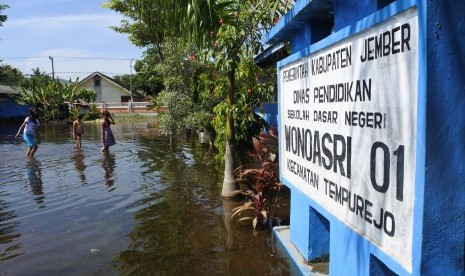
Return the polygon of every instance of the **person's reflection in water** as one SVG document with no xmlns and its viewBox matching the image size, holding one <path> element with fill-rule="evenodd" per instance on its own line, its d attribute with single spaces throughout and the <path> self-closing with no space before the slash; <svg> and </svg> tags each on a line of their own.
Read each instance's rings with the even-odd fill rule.
<svg viewBox="0 0 465 276">
<path fill-rule="evenodd" d="M 78 170 L 80 181 L 81 179 L 81 183 L 85 183 L 86 179 L 86 177 L 84 173 L 84 171 L 86 168 L 86 166 L 83 161 L 84 160 L 84 156 L 81 150 L 77 150 L 74 154 L 72 158 L 71 158 L 74 162 L 77 172 Z"/>
<path fill-rule="evenodd" d="M 45 196 L 43 194 L 43 189 L 42 185 L 43 185 L 42 179 L 41 164 L 37 159 L 33 158 L 29 158 L 27 163 L 26 168 L 27 183 L 29 187 L 31 193 L 37 196 L 33 199 L 38 203 L 36 204 L 40 204 L 44 203 Z M 41 206 L 38 208 L 42 208 L 46 206 Z"/>
<path fill-rule="evenodd" d="M 104 170 L 104 176 L 106 184 L 108 187 L 112 187 L 114 183 L 114 179 L 113 177 L 115 166 L 115 158 L 114 154 L 108 152 L 104 152 L 102 156 L 103 156 L 102 162 L 102 166 Z M 110 190 L 111 192 L 114 188 Z"/>
</svg>

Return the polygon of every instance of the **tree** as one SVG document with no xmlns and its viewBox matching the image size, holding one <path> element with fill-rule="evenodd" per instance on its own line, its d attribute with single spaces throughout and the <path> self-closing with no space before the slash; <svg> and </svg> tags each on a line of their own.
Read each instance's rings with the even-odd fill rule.
<svg viewBox="0 0 465 276">
<path fill-rule="evenodd" d="M 186 128 L 186 123 L 184 119 L 188 116 L 190 112 L 192 107 L 192 103 L 188 97 L 184 94 L 180 94 L 176 92 L 172 91 L 162 91 L 157 98 L 157 102 L 158 106 L 162 106 L 167 109 L 159 114 L 158 119 L 159 128 L 161 132 L 169 136 L 170 140 L 170 145 L 173 146 L 174 138 L 182 132 Z"/>
<path fill-rule="evenodd" d="M 31 88 L 31 86 L 36 85 L 41 85 L 45 83 L 48 83 L 52 81 L 52 77 L 46 73 L 41 71 L 40 71 L 39 67 L 34 69 L 30 69 L 32 70 L 32 74 L 21 83 L 21 87 L 27 89 Z"/>
<path fill-rule="evenodd" d="M 188 123 L 192 119 L 191 115 L 195 113 L 194 106 L 194 102 L 195 81 L 196 71 L 200 69 L 200 64 L 188 59 L 188 53 L 192 52 L 193 46 L 187 43 L 180 43 L 180 38 L 165 39 L 163 46 L 164 61 L 156 65 L 154 69 L 163 76 L 164 91 L 159 94 L 156 100 L 157 106 L 166 108 L 158 117 L 160 130 L 169 135 L 171 144 L 173 144 L 173 138 L 190 127 Z"/>
<path fill-rule="evenodd" d="M 78 92 L 77 99 L 80 99 L 88 103 L 94 103 L 97 97 L 96 91 L 92 89 L 79 89 Z"/>
<path fill-rule="evenodd" d="M 144 53 L 142 59 L 136 61 L 134 68 L 136 73 L 131 76 L 128 74 L 122 75 L 118 75 L 114 77 L 115 80 L 126 88 L 130 88 L 132 82 L 132 91 L 142 91 L 148 96 L 155 97 L 163 88 L 163 80 L 161 74 L 154 69 L 157 63 L 155 60 L 159 60 L 157 54 L 153 51 L 150 50 L 154 48 L 149 47 Z"/>
<path fill-rule="evenodd" d="M 217 144 L 224 153 L 225 168 L 222 194 L 225 198 L 231 196 L 238 187 L 234 176 L 236 135 L 235 129 L 241 129 L 244 136 L 251 136 L 254 132 L 249 129 L 258 129 L 259 123 L 252 111 L 266 93 L 267 89 L 256 81 L 260 70 L 253 65 L 253 58 L 262 48 L 262 36 L 286 10 L 291 5 L 290 1 L 272 0 L 251 0 L 247 1 L 239 0 L 188 0 L 184 1 L 156 0 L 124 1 L 118 0 L 110 0 L 106 6 L 121 12 L 135 21 L 131 24 L 124 22 L 119 30 L 127 32 L 135 36 L 142 35 L 159 50 L 159 45 L 153 43 L 170 36 L 181 37 L 186 41 L 190 41 L 200 49 L 197 54 L 207 63 L 213 61 L 216 70 L 225 73 L 220 75 L 214 86 L 215 95 L 221 97 L 225 100 L 215 109 L 217 130 L 224 130 L 217 138 Z M 145 33 L 150 29 L 152 33 L 163 34 L 163 36 L 151 36 Z M 259 94 L 255 98 L 256 102 L 247 94 Z M 252 127 L 247 123 L 257 121 Z M 160 61 L 165 57 L 160 53 Z M 238 125 L 238 120 L 244 124 Z M 219 143 L 223 139 L 224 143 Z"/>
<path fill-rule="evenodd" d="M 171 11 L 173 15 L 168 18 L 169 25 L 174 27 L 176 31 L 189 38 L 205 48 L 204 55 L 205 60 L 214 60 L 217 68 L 227 72 L 227 84 L 223 87 L 226 95 L 225 103 L 221 107 L 219 113 L 225 117 L 225 165 L 222 196 L 227 197 L 232 196 L 237 188 L 237 183 L 234 175 L 235 147 L 235 134 L 234 115 L 239 110 L 235 101 L 238 85 L 235 81 L 252 77 L 249 73 L 255 74 L 250 65 L 254 55 L 262 49 L 262 36 L 286 10 L 291 5 L 289 1 L 272 0 L 250 1 L 233 0 L 229 1 L 196 0 L 184 1 L 175 1 L 161 0 L 166 10 Z M 249 87 L 247 91 L 253 91 L 254 87 Z"/>
<path fill-rule="evenodd" d="M 163 9 L 159 0 L 128 1 L 120 0 L 109 0 L 101 5 L 102 6 L 116 11 L 120 13 L 128 19 L 121 20 L 120 26 L 112 26 L 111 28 L 120 33 L 128 34 L 131 42 L 135 45 L 141 47 L 147 47 L 142 60 L 136 62 L 134 67 L 136 72 L 133 82 L 135 89 L 145 91 L 148 96 L 156 96 L 163 88 L 163 83 L 162 76 L 154 70 L 156 64 L 160 63 L 163 59 L 163 44 L 166 34 L 170 30 L 164 26 L 167 14 Z M 122 82 L 129 88 L 127 78 L 121 78 Z"/>
<path fill-rule="evenodd" d="M 144 53 L 141 60 L 136 61 L 134 68 L 136 72 L 136 87 L 146 93 L 146 95 L 155 97 L 164 88 L 163 83 L 163 79 L 160 73 L 155 70 L 156 60 L 158 60 L 156 52 L 153 49 L 153 47 L 149 47 Z"/>
<path fill-rule="evenodd" d="M 96 92 L 88 89 L 78 90 L 78 78 L 74 81 L 70 80 L 67 82 L 60 82 L 52 81 L 49 76 L 45 77 L 38 69 L 34 69 L 34 74 L 28 82 L 23 83 L 22 88 L 16 101 L 21 104 L 31 105 L 37 107 L 41 111 L 43 120 L 56 120 L 63 116 L 59 108 L 66 102 L 73 103 L 77 100 L 80 99 L 90 102 L 95 100 L 96 96 Z"/>
<path fill-rule="evenodd" d="M 20 85 L 24 80 L 24 76 L 20 70 L 16 68 L 11 67 L 11 66 L 6 64 L 2 64 L 1 66 L 0 64 L 0 83 L 5 85 L 14 86 L 20 86 Z"/>
<path fill-rule="evenodd" d="M 120 26 L 113 26 L 112 29 L 120 33 L 129 34 L 130 41 L 137 46 L 142 47 L 152 46 L 161 59 L 163 59 L 162 44 L 167 30 L 164 24 L 166 13 L 158 0 L 127 1 L 123 0 L 107 0 L 109 1 L 101 5 L 102 6 L 119 12 L 130 20 L 123 19 Z"/>
</svg>

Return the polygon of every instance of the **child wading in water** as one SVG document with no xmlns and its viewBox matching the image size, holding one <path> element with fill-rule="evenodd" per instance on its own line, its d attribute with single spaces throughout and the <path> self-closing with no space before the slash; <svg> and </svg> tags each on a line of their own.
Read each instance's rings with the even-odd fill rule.
<svg viewBox="0 0 465 276">
<path fill-rule="evenodd" d="M 29 147 L 27 152 L 27 156 L 32 158 L 34 154 L 38 148 L 38 145 L 40 142 L 38 134 L 38 129 L 39 123 L 37 109 L 35 108 L 30 108 L 29 111 L 29 116 L 25 120 L 19 129 L 15 137 L 16 138 L 18 137 L 23 127 L 24 127 L 24 130 L 23 137 Z"/>
<path fill-rule="evenodd" d="M 115 124 L 115 122 L 111 115 L 108 111 L 104 111 L 103 113 L 102 128 L 102 139 L 103 147 L 100 152 L 108 152 L 109 147 L 113 145 L 115 145 L 115 140 L 110 126 L 111 124 Z"/>
<path fill-rule="evenodd" d="M 81 149 L 82 142 L 81 139 L 83 134 L 84 136 L 83 120 L 82 122 L 83 115 L 81 114 L 79 114 L 77 118 L 73 123 L 73 137 L 76 141 L 76 147 L 79 149 Z"/>
</svg>

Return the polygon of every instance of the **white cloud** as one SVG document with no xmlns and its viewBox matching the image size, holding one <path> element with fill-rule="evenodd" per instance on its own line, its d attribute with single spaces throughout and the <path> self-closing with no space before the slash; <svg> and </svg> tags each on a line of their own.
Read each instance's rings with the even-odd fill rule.
<svg viewBox="0 0 465 276">
<path fill-rule="evenodd" d="M 15 0 L 14 5 L 21 8 L 30 8 L 34 6 L 51 5 L 49 4 L 65 3 L 76 2 L 80 0 L 30 0 L 24 1 L 26 0 L 19 1 L 21 0 Z M 12 5 L 10 4 L 9 4 L 10 6 Z"/>
<path fill-rule="evenodd" d="M 1 29 L 0 36 L 0 58 L 3 62 L 19 69 L 25 74 L 30 74 L 32 68 L 38 68 L 42 71 L 51 74 L 51 62 L 49 56 L 54 58 L 55 75 L 66 79 L 80 77 L 81 79 L 92 72 L 97 71 L 111 75 L 129 74 L 129 58 L 139 59 L 143 50 L 131 44 L 128 40 L 126 35 L 115 32 L 108 26 L 118 26 L 123 16 L 111 11 L 104 11 L 100 9 L 101 0 L 90 0 L 95 2 L 95 6 L 89 6 L 96 9 L 89 12 L 82 10 L 77 13 L 67 14 L 63 12 L 57 15 L 47 15 L 36 11 L 37 16 L 19 17 L 11 16 Z M 75 0 L 14 0 L 21 4 L 26 3 L 37 5 L 42 4 L 51 4 L 63 1 L 76 1 L 76 5 L 83 2 Z M 41 9 L 51 11 L 46 6 Z M 61 10 L 57 7 L 53 12 Z M 31 6 L 28 11 L 35 8 Z M 95 13 L 99 8 L 101 12 Z"/>
<path fill-rule="evenodd" d="M 107 27 L 113 25 L 118 25 L 122 18 L 121 15 L 113 13 L 99 13 L 95 14 L 74 14 L 54 16 L 26 17 L 26 18 L 8 20 L 4 28 L 14 28 L 18 27 L 23 28 L 28 28 L 36 30 L 47 31 L 54 30 L 67 29 L 71 27 L 80 28 L 97 24 Z"/>
</svg>

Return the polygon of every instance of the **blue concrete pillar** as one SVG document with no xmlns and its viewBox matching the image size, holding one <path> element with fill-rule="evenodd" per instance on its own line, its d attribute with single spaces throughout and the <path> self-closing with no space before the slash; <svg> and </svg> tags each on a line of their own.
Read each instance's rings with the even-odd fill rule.
<svg viewBox="0 0 465 276">
<path fill-rule="evenodd" d="M 447 271 L 460 275 L 465 275 L 465 262 L 464 258 L 465 242 L 465 17 L 465 1 L 427 1 L 427 17 L 426 64 L 427 68 L 426 89 L 426 123 L 425 146 L 426 154 L 425 167 L 423 232 L 421 269 L 421 273 L 433 275 L 442 274 Z"/>
</svg>

